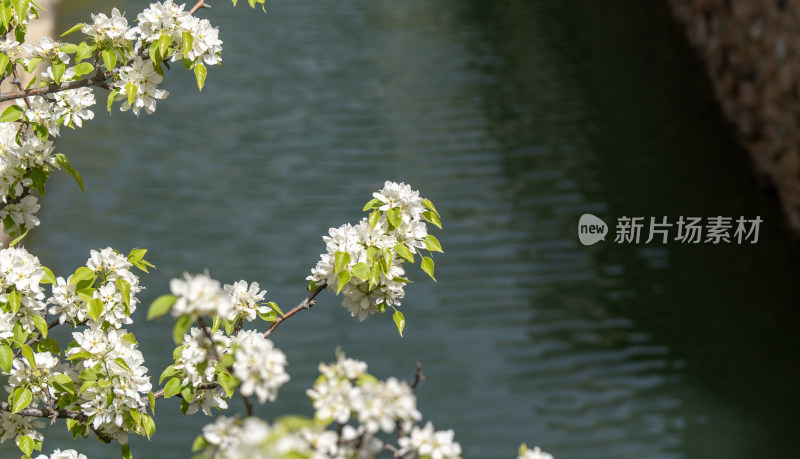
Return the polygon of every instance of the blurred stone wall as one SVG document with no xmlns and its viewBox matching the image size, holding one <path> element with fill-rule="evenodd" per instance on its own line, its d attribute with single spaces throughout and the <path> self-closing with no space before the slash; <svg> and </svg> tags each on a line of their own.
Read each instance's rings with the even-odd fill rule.
<svg viewBox="0 0 800 459">
<path fill-rule="evenodd" d="M 683 25 L 690 41 L 698 50 L 726 116 L 736 127 L 741 142 L 750 153 L 757 171 L 777 193 L 795 233 L 800 235 L 800 0 L 667 0 L 679 22 Z"/>
</svg>

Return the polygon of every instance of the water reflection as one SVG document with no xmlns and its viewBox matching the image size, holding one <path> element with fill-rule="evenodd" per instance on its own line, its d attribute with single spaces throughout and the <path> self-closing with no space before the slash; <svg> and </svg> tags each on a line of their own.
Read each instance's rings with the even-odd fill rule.
<svg viewBox="0 0 800 459">
<path fill-rule="evenodd" d="M 437 263 L 438 286 L 418 275 L 406 298 L 407 338 L 396 339 L 390 319 L 378 316 L 358 325 L 327 295 L 315 309 L 287 325 L 274 337 L 289 357 L 292 381 L 275 404 L 260 409 L 265 416 L 309 410 L 304 390 L 315 378 L 316 362 L 333 358 L 331 343 L 368 362 L 377 376 L 411 376 L 415 360 L 423 361 L 427 380 L 418 393 L 423 412 L 440 428 L 454 428 L 467 457 L 512 457 L 519 443 L 539 444 L 558 457 L 746 457 L 758 444 L 760 457 L 792 456 L 797 447 L 782 439 L 797 405 L 791 382 L 796 380 L 793 300 L 798 290 L 787 276 L 798 268 L 775 207 L 758 192 L 665 10 L 636 2 L 416 1 L 397 2 L 353 0 L 317 5 L 273 1 L 268 17 L 222 4 L 209 11 L 227 46 L 222 69 L 210 69 L 207 87 L 197 96 L 192 76 L 170 71 L 167 99 L 155 115 L 132 122 L 130 114 L 98 115 L 80 136 L 66 136 L 58 146 L 83 173 L 89 193 L 81 197 L 67 178 L 56 177 L 42 215 L 43 228 L 30 240 L 43 262 L 62 274 L 84 260 L 92 247 L 148 247 L 159 270 L 147 277 L 145 303 L 165 290 L 170 277 L 207 268 L 222 281 L 258 280 L 282 306 L 295 304 L 302 294 L 303 279 L 323 248 L 320 237 L 329 227 L 360 218 L 359 205 L 387 178 L 408 181 L 433 200 L 443 213 L 445 254 Z M 762 215 L 762 242 L 752 247 L 578 245 L 574 226 L 584 211 L 605 216 Z M 187 448 L 207 418 L 184 418 L 169 401 L 160 410 L 159 432 L 152 443 L 135 442 L 139 454 L 188 456 Z M 169 319 L 136 328 L 154 378 L 168 362 Z M 64 5 L 63 26 L 70 26 L 103 2 Z M 100 444 L 79 445 L 90 457 L 114 454 Z M 49 448 L 67 443 L 60 428 Z M 124 2 L 129 15 L 147 2 Z"/>
</svg>

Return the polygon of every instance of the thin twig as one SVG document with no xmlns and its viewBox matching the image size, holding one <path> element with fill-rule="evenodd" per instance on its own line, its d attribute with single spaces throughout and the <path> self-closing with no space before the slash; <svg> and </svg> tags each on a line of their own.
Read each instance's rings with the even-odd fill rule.
<svg viewBox="0 0 800 459">
<path fill-rule="evenodd" d="M 327 287 L 327 283 L 324 282 L 312 292 L 296 307 L 287 313 L 278 318 L 264 334 L 265 338 L 269 337 L 278 325 L 298 312 L 305 309 L 309 309 L 315 305 L 316 303 L 315 297 L 323 290 Z"/>
<path fill-rule="evenodd" d="M 240 394 L 245 406 L 247 415 L 248 417 L 252 416 L 253 410 L 252 404 L 249 401 L 247 397 L 243 394 L 242 394 L 240 390 Z"/>
<path fill-rule="evenodd" d="M 51 419 L 56 418 L 73 419 L 88 425 L 88 417 L 84 412 L 66 410 L 54 409 L 47 407 L 41 408 L 27 408 L 20 410 L 15 414 L 22 416 L 49 418 Z M 97 430 L 90 425 L 90 426 L 100 440 L 106 443 L 110 443 L 112 439 L 109 435 Z M 13 406 L 6 402 L 0 402 L 0 410 L 10 412 L 12 412 Z"/>
<path fill-rule="evenodd" d="M 415 368 L 415 373 L 414 380 L 411 386 L 412 391 L 416 389 L 416 388 L 420 382 L 425 380 L 425 376 L 422 372 L 422 366 L 420 362 L 417 362 Z"/>
</svg>

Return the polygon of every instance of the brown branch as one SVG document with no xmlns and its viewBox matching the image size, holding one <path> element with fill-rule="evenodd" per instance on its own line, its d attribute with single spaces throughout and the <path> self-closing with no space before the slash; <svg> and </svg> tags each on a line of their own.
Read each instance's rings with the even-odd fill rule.
<svg viewBox="0 0 800 459">
<path fill-rule="evenodd" d="M 403 458 L 403 455 L 402 455 L 400 450 L 394 446 L 390 444 L 386 443 L 383 448 L 391 452 L 392 452 L 392 457 L 395 458 Z"/>
<path fill-rule="evenodd" d="M 66 90 L 92 86 L 98 86 L 108 90 L 112 88 L 105 81 L 113 75 L 114 71 L 107 71 L 92 78 L 74 81 L 66 82 L 59 85 L 53 84 L 43 87 L 17 91 L 6 93 L 0 93 L 0 102 L 22 98 L 30 96 L 43 95 Z"/>
<path fill-rule="evenodd" d="M 239 391 L 240 394 L 245 406 L 247 415 L 248 417 L 252 416 L 253 410 L 252 404 L 249 401 L 247 397 Z"/>
<path fill-rule="evenodd" d="M 425 376 L 422 372 L 422 366 L 420 362 L 417 362 L 415 367 L 415 371 L 414 380 L 411 386 L 412 391 L 416 389 L 416 388 L 420 382 L 425 380 Z"/>
<path fill-rule="evenodd" d="M 287 313 L 278 318 L 264 334 L 264 338 L 269 337 L 278 325 L 298 312 L 302 310 L 309 309 L 316 304 L 315 298 L 321 291 L 327 287 L 327 283 L 324 282 L 312 292 L 296 307 Z"/>
<path fill-rule="evenodd" d="M 194 15 L 199 9 L 204 8 L 211 8 L 211 6 L 207 4 L 206 4 L 204 0 L 199 0 L 189 11 L 189 15 Z"/>
<path fill-rule="evenodd" d="M 26 408 L 14 413 L 21 416 L 37 417 L 53 419 L 58 418 L 69 419 L 73 419 L 90 426 L 100 440 L 106 443 L 110 443 L 113 439 L 107 434 L 97 430 L 88 423 L 88 417 L 84 412 L 66 410 L 54 409 L 50 407 L 45 407 L 41 408 Z M 12 412 L 12 405 L 6 402 L 0 402 L 0 410 L 10 412 Z"/>
</svg>

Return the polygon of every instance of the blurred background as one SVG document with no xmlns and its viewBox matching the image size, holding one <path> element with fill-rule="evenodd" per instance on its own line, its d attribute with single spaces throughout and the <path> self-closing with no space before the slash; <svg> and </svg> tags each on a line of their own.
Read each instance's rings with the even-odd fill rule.
<svg viewBox="0 0 800 459">
<path fill-rule="evenodd" d="M 51 178 L 41 213 L 42 224 L 25 242 L 44 264 L 63 277 L 85 262 L 92 248 L 149 249 L 147 258 L 159 268 L 141 279 L 145 287 L 133 326 L 155 383 L 172 356 L 171 318 L 145 322 L 148 303 L 168 290 L 169 278 L 206 269 L 221 282 L 257 281 L 285 311 L 305 297 L 306 277 L 322 252 L 327 229 L 362 218 L 361 207 L 386 180 L 404 181 L 437 204 L 445 229 L 434 232 L 447 252 L 436 259 L 437 284 L 415 268 L 402 309 L 408 324 L 401 340 L 389 315 L 373 316 L 359 324 L 330 292 L 322 293 L 317 306 L 282 325 L 272 338 L 288 356 L 291 379 L 276 402 L 257 408 L 267 420 L 286 413 L 313 414 L 305 391 L 316 379 L 318 362 L 334 360 L 334 347 L 368 363 L 375 376 L 413 379 L 414 362 L 421 361 L 427 380 L 416 390 L 422 414 L 439 429 L 454 429 L 465 458 L 514 458 L 519 444 L 538 445 L 558 458 L 798 458 L 798 312 L 800 253 L 776 202 L 762 190 L 719 107 L 699 61 L 662 2 L 614 1 L 348 0 L 313 2 L 270 0 L 267 14 L 222 0 L 198 14 L 219 27 L 224 46 L 222 68 L 210 68 L 206 85 L 199 95 L 192 73 L 176 67 L 166 75 L 169 96 L 152 116 L 105 111 L 105 93 L 96 90 L 95 119 L 78 133 L 65 132 L 56 146 L 84 176 L 86 195 L 63 173 Z M 612 237 L 589 248 L 577 242 L 577 221 L 582 213 L 593 213 L 612 225 L 618 217 L 741 216 L 763 219 L 757 244 L 615 244 Z M 132 440 L 137 457 L 189 457 L 192 440 L 211 419 L 200 414 L 184 418 L 175 399 L 159 402 L 154 440 Z M 118 457 L 119 448 L 91 440 L 72 444 L 61 422 L 48 430 L 44 452 L 72 446 L 91 457 Z M 89 12 L 109 12 L 109 2 L 84 0 L 61 3 L 58 31 L 89 20 Z M 149 2 L 128 0 L 118 5 L 131 21 Z"/>
</svg>

